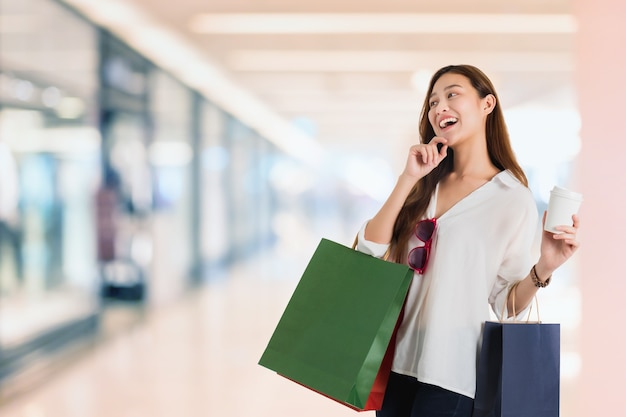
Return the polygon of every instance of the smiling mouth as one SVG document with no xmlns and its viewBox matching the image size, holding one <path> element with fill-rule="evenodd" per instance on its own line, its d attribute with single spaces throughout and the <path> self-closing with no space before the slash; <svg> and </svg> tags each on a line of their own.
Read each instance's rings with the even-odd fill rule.
<svg viewBox="0 0 626 417">
<path fill-rule="evenodd" d="M 455 124 L 458 120 L 457 118 L 449 117 L 450 118 L 442 119 L 439 123 L 439 127 L 443 129 L 450 126 Z"/>
</svg>

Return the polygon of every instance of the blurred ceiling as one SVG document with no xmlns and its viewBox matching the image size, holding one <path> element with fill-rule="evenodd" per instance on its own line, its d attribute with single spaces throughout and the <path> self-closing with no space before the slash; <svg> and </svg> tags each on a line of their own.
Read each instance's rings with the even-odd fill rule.
<svg viewBox="0 0 626 417">
<path fill-rule="evenodd" d="M 445 2 L 406 0 L 125 0 L 123 9 L 94 12 L 90 16 L 130 40 L 133 36 L 132 26 L 139 25 L 138 15 L 165 31 L 206 60 L 205 71 L 213 70 L 267 108 L 255 112 L 254 106 L 245 111 L 256 114 L 256 121 L 276 117 L 303 129 L 304 137 L 310 137 L 325 150 L 352 155 L 404 160 L 404 148 L 419 139 L 416 128 L 424 92 L 422 87 L 434 70 L 448 64 L 470 63 L 483 69 L 495 84 L 504 109 L 537 105 L 559 108 L 574 107 L 573 80 L 573 50 L 576 25 L 570 0 L 450 0 Z M 219 102 L 217 90 L 219 81 L 203 90 Z M 208 82 L 208 75 L 199 69 L 194 76 L 194 83 Z M 165 63 L 173 69 L 184 59 L 173 56 Z M 164 55 L 169 46 L 163 41 L 156 49 L 156 54 Z M 66 0 L 79 9 L 89 0 Z M 243 105 L 231 104 L 229 110 L 244 112 Z M 121 0 L 108 0 L 102 4 L 122 4 Z"/>
</svg>

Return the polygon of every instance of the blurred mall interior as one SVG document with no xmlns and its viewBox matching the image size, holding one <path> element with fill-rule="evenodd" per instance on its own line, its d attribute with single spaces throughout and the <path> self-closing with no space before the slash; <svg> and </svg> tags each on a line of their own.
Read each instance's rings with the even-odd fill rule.
<svg viewBox="0 0 626 417">
<path fill-rule="evenodd" d="M 438 67 L 452 63 L 471 63 L 485 70 L 498 89 L 515 150 L 529 178 L 539 212 L 545 210 L 551 187 L 557 185 L 583 191 L 589 227 L 610 211 L 600 203 L 597 178 L 623 179 L 617 159 L 599 170 L 580 158 L 588 143 L 581 133 L 592 126 L 598 140 L 613 144 L 615 135 L 599 135 L 607 120 L 622 120 L 612 105 L 594 112 L 592 104 L 623 87 L 610 85 L 611 91 L 581 86 L 583 81 L 601 80 L 596 66 L 626 34 L 612 19 L 613 3 L 560 0 L 448 2 L 390 0 L 344 1 L 232 0 L 198 1 L 129 0 L 0 0 L 0 413 L 3 417 L 268 416 L 350 415 L 354 412 L 292 383 L 256 364 L 313 250 L 322 237 L 350 245 L 359 227 L 376 211 L 402 168 L 406 149 L 415 142 L 425 83 Z M 602 264 L 605 277 L 614 265 L 601 256 L 612 253 L 610 248 L 577 256 L 555 273 L 554 285 L 539 295 L 543 320 L 561 323 L 561 415 L 590 417 L 585 399 L 591 384 L 585 369 L 626 371 L 624 365 L 603 361 L 588 340 L 582 313 L 586 293 L 597 307 L 612 299 L 607 286 L 586 287 L 580 276 Z M 623 62 L 602 70 L 623 76 Z M 589 307 L 584 315 L 592 321 L 603 316 Z M 601 240 L 599 226 L 586 237 Z"/>
</svg>

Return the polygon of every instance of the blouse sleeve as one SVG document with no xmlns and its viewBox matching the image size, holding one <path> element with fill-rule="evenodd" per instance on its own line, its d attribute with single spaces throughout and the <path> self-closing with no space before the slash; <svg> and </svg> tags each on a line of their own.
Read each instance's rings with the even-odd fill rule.
<svg viewBox="0 0 626 417">
<path fill-rule="evenodd" d="M 528 198 L 516 205 L 520 210 L 516 213 L 510 213 L 508 219 L 519 219 L 511 229 L 511 236 L 502 263 L 499 268 L 497 277 L 489 298 L 489 302 L 498 319 L 506 321 L 509 314 L 507 306 L 507 297 L 512 286 L 518 281 L 522 280 L 529 272 L 533 262 L 532 251 L 538 228 L 538 218 L 537 207 L 529 191 Z M 528 312 L 528 308 L 516 312 L 515 319 L 525 316 Z"/>
<path fill-rule="evenodd" d="M 388 244 L 382 244 L 366 240 L 364 236 L 366 225 L 367 227 L 367 221 L 359 231 L 357 240 L 357 244 L 356 249 L 361 252 L 378 258 L 382 258 L 387 251 L 390 245 Z"/>
</svg>

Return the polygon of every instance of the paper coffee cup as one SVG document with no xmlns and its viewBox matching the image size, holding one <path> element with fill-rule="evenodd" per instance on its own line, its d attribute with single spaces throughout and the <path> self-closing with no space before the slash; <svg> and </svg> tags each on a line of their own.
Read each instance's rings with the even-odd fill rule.
<svg viewBox="0 0 626 417">
<path fill-rule="evenodd" d="M 581 203 L 583 202 L 582 194 L 578 193 L 556 186 L 550 191 L 550 198 L 547 211 L 547 215 L 545 223 L 544 230 L 554 233 L 563 233 L 555 230 L 555 226 L 568 225 L 572 225 L 572 215 L 577 214 Z"/>
</svg>

